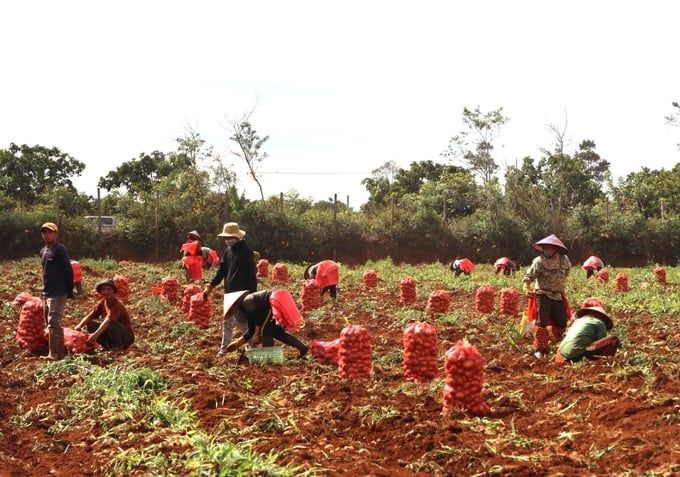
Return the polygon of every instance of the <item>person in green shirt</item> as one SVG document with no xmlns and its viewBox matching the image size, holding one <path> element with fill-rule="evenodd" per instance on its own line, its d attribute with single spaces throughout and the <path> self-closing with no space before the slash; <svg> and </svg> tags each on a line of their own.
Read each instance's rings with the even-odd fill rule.
<svg viewBox="0 0 680 477">
<path fill-rule="evenodd" d="M 574 314 L 576 318 L 568 330 L 558 349 L 555 359 L 557 363 L 562 363 L 578 361 L 584 358 L 591 359 L 614 355 L 620 342 L 617 337 L 608 333 L 613 327 L 613 321 L 602 306 L 591 305 L 579 308 Z"/>
</svg>

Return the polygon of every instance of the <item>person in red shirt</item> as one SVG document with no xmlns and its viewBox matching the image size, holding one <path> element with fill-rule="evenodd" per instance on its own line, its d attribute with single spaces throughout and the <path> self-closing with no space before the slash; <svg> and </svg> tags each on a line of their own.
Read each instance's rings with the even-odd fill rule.
<svg viewBox="0 0 680 477">
<path fill-rule="evenodd" d="M 85 326 L 90 335 L 88 339 L 88 344 L 100 343 L 105 350 L 127 348 L 134 342 L 134 336 L 129 315 L 123 303 L 114 296 L 117 291 L 115 283 L 111 280 L 102 280 L 96 286 L 96 290 L 102 298 L 88 315 L 73 329 L 80 330 Z M 94 321 L 103 317 L 103 321 Z"/>
</svg>

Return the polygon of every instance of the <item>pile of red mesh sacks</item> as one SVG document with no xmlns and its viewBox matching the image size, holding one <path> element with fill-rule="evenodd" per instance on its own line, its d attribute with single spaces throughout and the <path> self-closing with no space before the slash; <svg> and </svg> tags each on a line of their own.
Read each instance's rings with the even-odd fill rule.
<svg viewBox="0 0 680 477">
<path fill-rule="evenodd" d="M 257 269 L 257 273 L 256 274 L 257 278 L 264 278 L 268 277 L 269 273 L 269 261 L 266 259 L 260 259 L 257 264 L 256 269 Z"/>
<path fill-rule="evenodd" d="M 207 328 L 209 325 L 212 309 L 212 303 L 210 299 L 204 300 L 203 294 L 200 292 L 190 297 L 190 305 L 188 318 L 200 328 Z"/>
<path fill-rule="evenodd" d="M 500 310 L 501 314 L 508 316 L 514 317 L 518 315 L 519 311 L 520 293 L 514 288 L 509 287 L 507 288 L 503 288 L 500 293 Z"/>
<path fill-rule="evenodd" d="M 162 290 L 162 294 L 170 303 L 175 304 L 179 303 L 180 295 L 180 284 L 176 277 L 169 276 L 162 279 L 161 286 Z"/>
<path fill-rule="evenodd" d="M 338 365 L 339 361 L 340 338 L 330 341 L 313 340 L 310 345 L 312 356 L 322 362 Z"/>
<path fill-rule="evenodd" d="M 372 370 L 371 343 L 371 337 L 369 331 L 364 327 L 357 325 L 347 325 L 341 332 L 340 338 L 339 359 L 339 371 L 341 376 L 345 378 L 369 378 Z"/>
<path fill-rule="evenodd" d="M 302 308 L 303 311 L 313 310 L 321 307 L 322 303 L 322 299 L 321 292 L 320 288 L 316 286 L 316 283 L 314 279 L 303 280 L 301 296 Z"/>
<path fill-rule="evenodd" d="M 664 268 L 665 267 L 657 266 L 654 271 L 656 278 L 657 282 L 661 284 L 665 284 L 667 283 L 666 278 L 666 272 Z"/>
<path fill-rule="evenodd" d="M 362 280 L 364 288 L 369 289 L 377 287 L 377 273 L 374 269 L 369 269 L 363 273 Z"/>
<path fill-rule="evenodd" d="M 495 290 L 492 285 L 486 284 L 481 286 L 476 290 L 475 297 L 475 307 L 476 311 L 483 313 L 492 313 L 494 308 L 494 304 Z"/>
<path fill-rule="evenodd" d="M 428 299 L 427 308 L 430 314 L 438 314 L 445 313 L 449 310 L 450 298 L 448 292 L 445 290 L 434 290 L 430 295 Z"/>
<path fill-rule="evenodd" d="M 14 299 L 13 304 L 21 306 L 20 316 L 16 334 L 16 340 L 19 346 L 23 349 L 27 349 L 34 352 L 47 345 L 47 341 L 46 324 L 43 312 L 43 307 L 41 299 L 33 296 L 27 292 L 22 292 Z"/>
<path fill-rule="evenodd" d="M 616 277 L 615 278 L 615 290 L 621 292 L 626 292 L 629 290 L 628 279 L 627 275 L 623 273 L 618 273 Z"/>
<path fill-rule="evenodd" d="M 410 277 L 405 277 L 400 280 L 400 295 L 399 302 L 402 304 L 411 304 L 416 302 L 417 298 L 416 288 L 417 282 L 415 278 L 408 276 Z"/>
<path fill-rule="evenodd" d="M 190 301 L 191 297 L 198 293 L 202 292 L 201 286 L 194 284 L 190 284 L 185 286 L 182 294 L 182 300 L 181 309 L 183 313 L 188 314 L 190 307 Z"/>
<path fill-rule="evenodd" d="M 484 377 L 483 362 L 482 358 L 476 347 L 464 340 L 459 340 L 456 345 L 449 349 L 445 356 L 445 367 L 446 383 L 443 393 L 443 414 L 457 408 L 462 408 L 477 416 L 484 416 L 490 412 L 490 408 L 483 400 L 482 393 Z"/>
<path fill-rule="evenodd" d="M 116 296 L 122 303 L 127 304 L 129 300 L 130 288 L 129 282 L 126 276 L 121 274 L 117 274 L 113 277 L 113 281 L 116 287 Z"/>
<path fill-rule="evenodd" d="M 276 263 L 273 268 L 272 273 L 272 282 L 283 283 L 287 282 L 289 278 L 288 269 L 287 265 L 284 263 Z"/>
<path fill-rule="evenodd" d="M 404 355 L 404 374 L 406 379 L 411 381 L 424 382 L 429 381 L 435 377 L 437 373 L 437 335 L 436 328 L 432 325 L 425 322 L 411 323 L 404 331 L 403 335 Z"/>
</svg>

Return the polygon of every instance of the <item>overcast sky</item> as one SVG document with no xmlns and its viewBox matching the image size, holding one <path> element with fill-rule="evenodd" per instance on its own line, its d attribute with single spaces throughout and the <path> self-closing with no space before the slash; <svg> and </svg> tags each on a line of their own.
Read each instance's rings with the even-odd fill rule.
<svg viewBox="0 0 680 477">
<path fill-rule="evenodd" d="M 262 166 L 265 196 L 296 189 L 302 196 L 320 200 L 337 193 L 341 201 L 349 194 L 351 207 L 358 207 L 369 196 L 359 181 L 390 159 L 407 168 L 411 161 L 438 160 L 450 137 L 462 129 L 462 107 L 501 108 L 510 119 L 496 145 L 496 157 L 502 166 L 528 155 L 540 158 L 539 148 L 552 143 L 545 124 L 568 121 L 567 136 L 573 150 L 586 137 L 596 142 L 598 152 L 611 163 L 616 178 L 643 166 L 670 168 L 680 160 L 680 129 L 666 126 L 664 119 L 680 96 L 680 3 L 665 1 L 502 1 L 448 2 L 198 1 L 24 1 L 0 3 L 2 68 L 0 76 L 0 148 L 12 143 L 56 146 L 88 165 L 82 177 L 74 181 L 79 190 L 95 195 L 97 178 L 143 152 L 175 150 L 175 140 L 191 125 L 240 173 L 239 187 L 252 199 L 259 195 L 239 162 L 229 154 L 228 123 L 257 105 L 251 121 L 258 132 L 271 137 L 264 147 L 270 156 Z"/>
</svg>

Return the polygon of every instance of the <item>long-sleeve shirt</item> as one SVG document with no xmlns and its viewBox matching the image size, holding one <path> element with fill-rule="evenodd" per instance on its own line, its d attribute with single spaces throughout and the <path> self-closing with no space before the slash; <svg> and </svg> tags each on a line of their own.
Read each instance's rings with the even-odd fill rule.
<svg viewBox="0 0 680 477">
<path fill-rule="evenodd" d="M 246 332 L 243 336 L 246 341 L 250 340 L 254 335 L 258 326 L 260 326 L 264 323 L 271 311 L 271 307 L 270 298 L 272 293 L 271 290 L 265 290 L 247 295 L 240 304 L 239 308 L 247 318 L 248 328 Z"/>
<path fill-rule="evenodd" d="M 572 325 L 568 330 L 560 345 L 559 350 L 560 354 L 567 360 L 572 360 L 580 358 L 584 354 L 587 347 L 594 342 L 603 338 L 607 335 L 607 331 L 605 322 L 595 317 L 588 315 L 584 315 L 574 321 Z"/>
<path fill-rule="evenodd" d="M 214 278 L 209 283 L 213 287 L 217 286 L 221 280 L 224 280 L 225 293 L 246 290 L 252 292 L 256 291 L 257 287 L 256 267 L 254 261 L 253 252 L 244 240 L 240 241 L 228 248 L 220 260 L 219 267 Z"/>
<path fill-rule="evenodd" d="M 545 294 L 549 298 L 556 300 L 562 300 L 562 295 L 565 290 L 565 283 L 571 267 L 571 264 L 567 256 L 560 254 L 559 262 L 555 268 L 547 268 L 546 265 L 547 260 L 542 254 L 535 258 L 523 278 L 523 282 L 530 283 L 536 280 L 536 292 Z"/>
<path fill-rule="evenodd" d="M 64 296 L 73 296 L 73 270 L 70 261 L 67 248 L 57 241 L 52 247 L 44 246 L 40 252 L 43 274 L 43 296 L 50 298 Z"/>
</svg>

